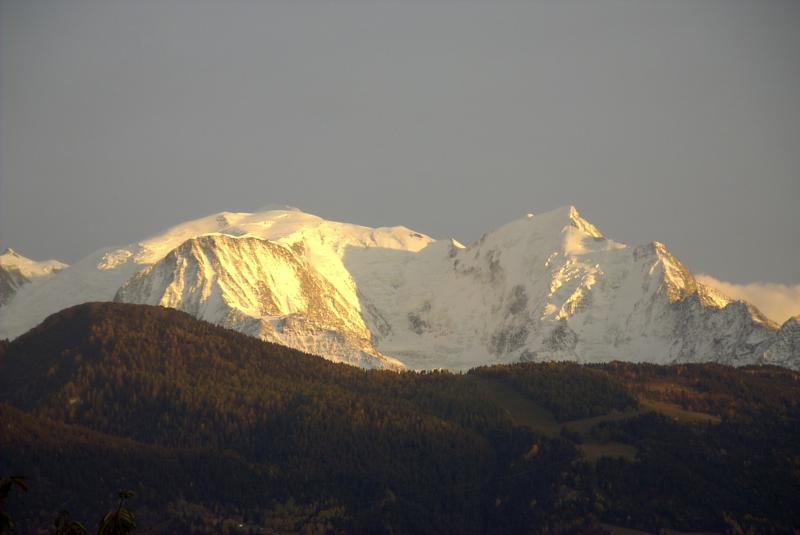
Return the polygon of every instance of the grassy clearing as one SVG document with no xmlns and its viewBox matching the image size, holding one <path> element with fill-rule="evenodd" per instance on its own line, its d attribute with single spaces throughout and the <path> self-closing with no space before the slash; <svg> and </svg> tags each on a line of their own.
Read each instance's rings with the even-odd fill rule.
<svg viewBox="0 0 800 535">
<path fill-rule="evenodd" d="M 551 412 L 520 394 L 510 386 L 496 380 L 473 377 L 468 377 L 478 385 L 485 398 L 506 411 L 515 424 L 529 427 L 545 436 L 552 437 L 560 435 L 562 425 L 557 422 Z"/>
<path fill-rule="evenodd" d="M 618 457 L 630 460 L 635 460 L 637 450 L 633 446 L 617 442 L 609 442 L 603 443 L 587 441 L 587 435 L 589 430 L 600 422 L 631 417 L 639 413 L 640 409 L 621 412 L 614 412 L 601 416 L 561 423 L 557 422 L 552 414 L 544 408 L 523 396 L 511 387 L 501 382 L 489 379 L 474 379 L 487 399 L 507 411 L 513 422 L 518 425 L 526 426 L 548 437 L 560 436 L 563 426 L 573 431 L 579 433 L 584 441 L 578 447 L 588 461 L 594 461 L 601 457 Z"/>
<path fill-rule="evenodd" d="M 582 435 L 586 435 L 592 428 L 600 423 L 604 422 L 622 420 L 638 416 L 650 411 L 641 407 L 636 409 L 629 409 L 625 411 L 613 411 L 604 415 L 595 417 L 569 421 L 562 424 L 569 429 Z"/>
<path fill-rule="evenodd" d="M 706 413 L 691 411 L 683 409 L 676 404 L 647 399 L 640 399 L 640 404 L 643 409 L 659 413 L 683 423 L 720 423 L 721 419 L 717 416 Z"/>
<path fill-rule="evenodd" d="M 497 380 L 475 377 L 470 377 L 479 387 L 484 397 L 506 411 L 515 424 L 528 427 L 545 436 L 552 437 L 561 436 L 562 427 L 580 435 L 583 441 L 578 447 L 588 461 L 595 461 L 601 457 L 615 457 L 633 461 L 636 457 L 637 450 L 634 446 L 618 442 L 596 442 L 590 440 L 590 430 L 602 422 L 623 420 L 652 412 L 659 413 L 683 423 L 720 423 L 720 417 L 705 413 L 685 410 L 675 404 L 647 399 L 639 399 L 640 407 L 623 411 L 612 411 L 604 415 L 559 423 L 550 411 L 521 394 L 511 386 Z"/>
</svg>

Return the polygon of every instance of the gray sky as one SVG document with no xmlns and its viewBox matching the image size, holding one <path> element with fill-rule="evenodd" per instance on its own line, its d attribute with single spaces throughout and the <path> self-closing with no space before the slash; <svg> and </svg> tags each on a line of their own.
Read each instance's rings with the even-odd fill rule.
<svg viewBox="0 0 800 535">
<path fill-rule="evenodd" d="M 664 241 L 691 269 L 734 282 L 800 282 L 800 2 L 756 0 L 486 2 L 308 2 L 156 0 L 0 0 L 0 243 L 37 259 L 55 257 L 71 262 L 102 246 L 127 243 L 188 219 L 223 210 L 249 211 L 270 203 L 288 203 L 324 217 L 375 226 L 403 224 L 429 234 L 468 242 L 511 219 L 571 203 L 610 237 L 633 244 L 654 240 Z"/>
</svg>

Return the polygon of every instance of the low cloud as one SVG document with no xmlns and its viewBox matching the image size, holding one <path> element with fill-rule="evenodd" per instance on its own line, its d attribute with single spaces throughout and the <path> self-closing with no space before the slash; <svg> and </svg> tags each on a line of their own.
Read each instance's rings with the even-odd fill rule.
<svg viewBox="0 0 800 535">
<path fill-rule="evenodd" d="M 800 285 L 789 285 L 757 282 L 746 284 L 737 284 L 718 280 L 708 275 L 700 274 L 695 277 L 701 283 L 716 289 L 733 299 L 748 301 L 754 305 L 769 318 L 778 323 L 782 323 L 792 316 L 800 315 Z"/>
</svg>

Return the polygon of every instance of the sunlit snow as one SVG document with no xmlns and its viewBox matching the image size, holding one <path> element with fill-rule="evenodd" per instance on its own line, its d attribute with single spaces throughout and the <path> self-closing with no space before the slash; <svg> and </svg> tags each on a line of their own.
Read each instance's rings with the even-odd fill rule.
<svg viewBox="0 0 800 535">
<path fill-rule="evenodd" d="M 614 359 L 659 362 L 715 360 L 734 364 L 755 363 L 774 342 L 776 327 L 754 308 L 704 286 L 662 244 L 655 242 L 632 248 L 607 238 L 569 205 L 540 215 L 527 214 L 465 246 L 454 240 L 436 240 L 405 227 L 373 228 L 330 221 L 291 208 L 251 213 L 224 212 L 174 226 L 163 233 L 134 244 L 101 250 L 37 285 L 22 287 L 9 305 L 0 309 L 0 337 L 15 337 L 53 312 L 80 302 L 111 299 L 179 308 L 200 318 L 336 360 L 363 366 L 466 369 L 484 363 L 563 359 L 591 362 Z"/>
</svg>

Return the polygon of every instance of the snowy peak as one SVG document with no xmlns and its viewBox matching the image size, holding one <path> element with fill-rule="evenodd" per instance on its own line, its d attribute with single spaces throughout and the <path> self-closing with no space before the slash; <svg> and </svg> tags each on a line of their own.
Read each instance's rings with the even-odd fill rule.
<svg viewBox="0 0 800 535">
<path fill-rule="evenodd" d="M 209 234 L 187 240 L 157 263 L 141 271 L 125 283 L 117 293 L 116 300 L 178 308 L 205 319 L 212 319 L 219 307 L 232 307 L 251 317 L 277 316 L 297 313 L 323 315 L 316 307 L 321 306 L 316 294 L 322 293 L 324 283 L 316 281 L 300 255 L 303 251 L 279 243 L 252 237 L 234 237 L 221 234 Z"/>
<path fill-rule="evenodd" d="M 561 231 L 566 227 L 573 227 L 592 237 L 602 238 L 603 234 L 592 224 L 581 216 L 577 208 L 572 205 L 568 205 L 540 214 L 529 213 L 523 218 L 521 218 L 517 221 L 528 221 L 535 222 L 537 228 L 546 231 L 554 232 Z"/>
<path fill-rule="evenodd" d="M 648 244 L 636 247 L 633 254 L 636 259 L 650 265 L 650 273 L 658 276 L 654 279 L 660 283 L 657 291 L 665 293 L 670 303 L 674 303 L 695 297 L 703 308 L 723 309 L 729 306 L 742 307 L 749 318 L 770 330 L 777 330 L 778 326 L 768 318 L 752 304 L 733 300 L 718 290 L 698 282 L 689 269 L 661 242 L 655 241 Z"/>
<path fill-rule="evenodd" d="M 800 333 L 800 315 L 797 315 L 786 320 L 779 328 L 779 332 L 790 333 Z"/>
<path fill-rule="evenodd" d="M 712 361 L 738 365 L 766 361 L 800 368 L 797 320 L 789 322 L 779 329 L 750 304 L 735 301 L 700 283 L 663 243 L 653 242 L 633 248 L 607 238 L 571 205 L 540 214 L 529 214 L 486 234 L 466 247 L 454 240 L 437 240 L 403 226 L 373 228 L 330 220 L 285 207 L 254 212 L 222 212 L 176 225 L 142 241 L 93 253 L 75 265 L 41 279 L 41 284 L 26 284 L 21 270 L 0 270 L 0 280 L 15 297 L 0 309 L 0 338 L 17 336 L 54 312 L 85 301 L 115 300 L 173 307 L 218 324 L 337 361 L 367 367 L 464 369 L 488 363 L 568 359 L 594 363 L 616 359 L 665 363 Z M 18 265 L 21 256 L 9 250 L 4 257 Z"/>
<path fill-rule="evenodd" d="M 479 240 L 470 245 L 468 249 L 498 250 L 525 249 L 542 253 L 546 250 L 548 255 L 552 253 L 575 256 L 603 250 L 625 247 L 624 245 L 605 238 L 597 228 L 582 217 L 574 206 L 568 206 L 537 215 L 531 214 L 513 221 L 493 231 L 483 235 Z"/>
<path fill-rule="evenodd" d="M 23 276 L 28 279 L 50 275 L 67 267 L 67 264 L 61 262 L 56 260 L 38 261 L 33 260 L 22 255 L 11 248 L 7 248 L 0 256 L 0 267 L 9 270 L 15 269 Z"/>
<path fill-rule="evenodd" d="M 10 302 L 20 288 L 35 281 L 39 281 L 56 273 L 67 267 L 64 263 L 54 260 L 37 262 L 20 254 L 8 247 L 0 256 L 0 308 Z"/>
<path fill-rule="evenodd" d="M 220 234 L 207 234 L 184 242 L 155 264 L 139 272 L 121 287 L 114 301 L 163 306 L 180 309 L 197 317 L 243 331 L 255 336 L 309 352 L 326 355 L 330 359 L 368 367 L 402 367 L 398 362 L 382 356 L 372 345 L 370 332 L 365 325 L 359 311 L 338 288 L 306 262 L 304 246 L 299 242 L 291 246 L 250 236 L 236 237 Z"/>
<path fill-rule="evenodd" d="M 427 236 L 404 227 L 387 227 L 373 228 L 331 221 L 294 209 L 281 209 L 254 213 L 238 212 L 222 212 L 174 226 L 164 232 L 137 244 L 136 261 L 142 263 L 153 263 L 164 257 L 167 253 L 187 240 L 201 235 L 217 233 L 232 236 L 248 236 L 275 241 L 294 243 L 306 240 L 311 242 L 322 243 L 327 249 L 341 252 L 346 246 L 365 247 L 380 247 L 405 250 L 418 251 L 434 240 Z"/>
<path fill-rule="evenodd" d="M 766 364 L 778 365 L 797 369 L 800 364 L 800 315 L 787 319 L 777 332 L 775 341 L 764 353 L 760 360 L 761 363 Z"/>
<path fill-rule="evenodd" d="M 604 238 L 603 234 L 592 224 L 581 216 L 579 212 L 575 206 L 570 205 L 537 215 L 529 214 L 524 218 L 519 221 L 528 221 L 534 225 L 538 232 L 545 234 L 567 233 L 576 230 L 585 235 L 592 238 Z"/>
<path fill-rule="evenodd" d="M 666 293 L 671 303 L 685 299 L 698 292 L 698 284 L 694 277 L 684 264 L 673 255 L 664 244 L 654 240 L 648 244 L 637 247 L 634 251 L 634 258 L 652 262 L 651 273 L 659 275 L 662 282 L 660 290 Z M 709 300 L 717 296 L 709 296 Z M 718 299 L 722 299 L 720 294 Z"/>
<path fill-rule="evenodd" d="M 581 216 L 577 209 L 573 206 L 568 206 L 566 209 L 568 212 L 570 220 L 573 226 L 577 228 L 581 231 L 595 238 L 604 238 L 603 234 L 593 225 L 583 218 Z M 564 211 L 564 208 L 560 209 Z"/>
</svg>

